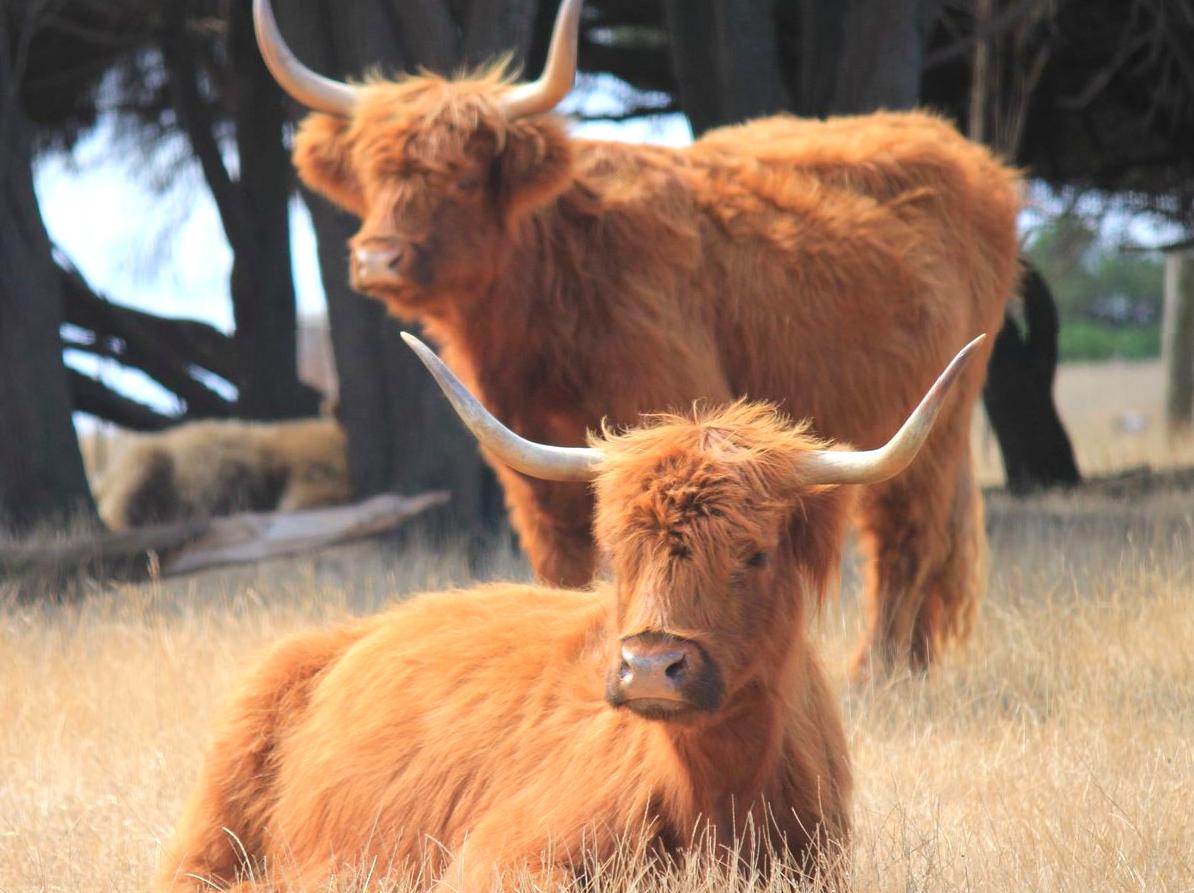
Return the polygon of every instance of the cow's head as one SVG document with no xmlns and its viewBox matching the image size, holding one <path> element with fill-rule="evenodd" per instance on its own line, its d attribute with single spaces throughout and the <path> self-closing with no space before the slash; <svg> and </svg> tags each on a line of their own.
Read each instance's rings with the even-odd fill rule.
<svg viewBox="0 0 1194 893">
<path fill-rule="evenodd" d="M 876 483 L 903 471 L 923 445 L 948 392 L 983 337 L 977 338 L 957 355 L 893 438 L 880 449 L 859 452 L 830 448 L 765 404 L 740 402 L 691 417 L 657 416 L 626 432 L 592 435 L 589 448 L 549 447 L 520 438 L 491 416 L 430 350 L 409 335 L 404 335 L 439 383 L 466 424 L 495 457 L 529 475 L 550 480 L 592 480 L 596 493 L 595 536 L 609 563 L 615 596 L 606 693 L 610 704 L 653 719 L 682 720 L 715 713 L 738 694 L 780 672 L 801 627 L 803 601 L 810 590 L 815 596 L 836 567 L 842 513 L 834 491 L 838 485 Z"/>
<path fill-rule="evenodd" d="M 360 217 L 363 225 L 350 242 L 350 276 L 354 288 L 384 301 L 393 311 L 407 314 L 432 309 L 437 301 L 483 294 L 498 268 L 506 234 L 521 216 L 551 200 L 570 180 L 572 150 L 561 122 L 547 113 L 566 95 L 574 80 L 581 0 L 564 0 L 558 15 L 544 74 L 537 82 L 514 85 L 503 74 L 501 65 L 470 78 L 451 80 L 430 73 L 351 86 L 325 78 L 304 67 L 283 44 L 268 0 L 254 0 L 258 40 L 264 58 L 275 78 L 293 97 L 316 111 L 302 123 L 295 140 L 294 161 L 303 183 Z"/>
</svg>

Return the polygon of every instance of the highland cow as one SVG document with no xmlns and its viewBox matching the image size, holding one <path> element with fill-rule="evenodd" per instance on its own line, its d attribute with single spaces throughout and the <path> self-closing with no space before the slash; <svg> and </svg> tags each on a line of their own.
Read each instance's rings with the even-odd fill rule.
<svg viewBox="0 0 1194 893">
<path fill-rule="evenodd" d="M 427 73 L 348 86 L 309 71 L 284 46 L 267 0 L 256 0 L 259 46 L 276 79 L 297 99 L 315 110 L 297 131 L 293 158 L 303 183 L 363 219 L 349 249 L 353 287 L 385 303 L 396 316 L 420 322 L 453 368 L 512 429 L 537 440 L 576 445 L 603 420 L 632 426 L 643 412 L 683 409 L 699 398 L 719 403 L 741 396 L 774 402 L 795 417 L 809 417 L 820 434 L 864 447 L 877 445 L 967 334 L 996 328 L 1017 282 L 1017 175 L 938 117 L 919 112 L 805 120 L 779 115 L 713 131 L 684 149 L 573 139 L 551 110 L 572 86 L 581 1 L 563 0 L 543 77 L 517 86 L 493 69 L 453 80 Z M 971 469 L 968 423 L 984 377 L 985 355 L 969 369 L 922 457 L 907 474 L 862 493 L 858 515 L 867 559 L 867 627 L 855 667 L 926 666 L 947 640 L 966 636 L 981 595 L 984 540 L 980 498 Z M 539 577 L 552 585 L 582 586 L 595 570 L 592 495 L 581 484 L 537 481 L 496 463 L 513 523 Z"/>
<path fill-rule="evenodd" d="M 290 511 L 344 502 L 350 497 L 345 434 L 333 418 L 313 418 L 281 422 L 206 421 L 187 423 L 160 433 L 129 435 L 108 467 L 96 478 L 93 489 L 100 517 L 111 529 L 120 529 L 191 518 L 225 515 L 238 511 Z"/>
<path fill-rule="evenodd" d="M 924 442 L 951 383 L 964 377 L 964 350 L 887 445 L 868 452 L 835 451 L 768 405 L 739 402 L 686 417 L 657 416 L 635 430 L 594 436 L 586 449 L 533 444 L 499 425 L 423 344 L 410 340 L 468 424 L 496 457 L 535 477 L 593 481 L 597 507 L 595 531 L 613 577 L 589 590 L 565 591 L 511 583 L 421 596 L 378 616 L 292 637 L 278 645 L 245 679 L 220 720 L 201 775 L 157 878 L 158 891 L 196 891 L 241 884 L 251 868 L 259 888 L 322 889 L 356 864 L 385 870 L 425 858 L 446 888 L 477 893 L 511 883 L 512 872 L 529 871 L 546 883 L 569 878 L 588 855 L 602 859 L 639 834 L 661 855 L 686 850 L 700 834 L 759 863 L 780 852 L 807 870 L 840 869 L 850 826 L 851 772 L 840 714 L 806 634 L 806 621 L 838 567 L 849 484 L 877 481 L 901 472 Z"/>
</svg>

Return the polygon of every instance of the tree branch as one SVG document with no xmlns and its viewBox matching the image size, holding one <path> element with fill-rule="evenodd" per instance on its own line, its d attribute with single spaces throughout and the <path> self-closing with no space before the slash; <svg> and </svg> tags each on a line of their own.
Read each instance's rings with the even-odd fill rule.
<svg viewBox="0 0 1194 893">
<path fill-rule="evenodd" d="M 1001 15 L 994 17 L 988 27 L 978 28 L 964 38 L 946 47 L 925 55 L 922 62 L 922 69 L 929 69 L 961 57 L 971 50 L 977 43 L 991 40 L 1000 36 L 1034 8 L 1048 2 L 1048 0 L 1023 0 L 1005 11 Z"/>
<path fill-rule="evenodd" d="M 246 242 L 246 227 L 240 198 L 236 186 L 223 162 L 223 158 L 215 132 L 215 123 L 201 94 L 196 79 L 199 72 L 199 65 L 185 31 L 185 4 L 177 2 L 167 5 L 170 11 L 162 39 L 162 55 L 168 71 L 173 108 L 197 158 L 219 211 L 225 233 L 235 253 L 239 253 Z"/>
<path fill-rule="evenodd" d="M 167 320 L 114 304 L 95 294 L 80 274 L 72 269 L 60 268 L 64 292 L 64 321 L 93 333 L 93 341 L 87 343 L 77 340 L 69 346 L 114 359 L 143 371 L 186 403 L 188 417 L 230 417 L 233 413 L 232 405 L 197 379 L 191 372 L 192 367 L 199 366 L 236 383 L 235 370 L 230 338 L 200 322 Z"/>
<path fill-rule="evenodd" d="M 112 390 L 102 383 L 73 369 L 67 369 L 68 380 L 73 406 L 76 411 L 82 411 L 132 430 L 143 431 L 158 431 L 180 421 L 160 413 L 144 404 L 126 397 Z"/>
</svg>

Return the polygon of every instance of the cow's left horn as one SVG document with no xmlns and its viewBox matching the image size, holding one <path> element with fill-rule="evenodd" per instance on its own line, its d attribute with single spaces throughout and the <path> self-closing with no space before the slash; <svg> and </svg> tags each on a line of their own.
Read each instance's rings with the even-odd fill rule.
<svg viewBox="0 0 1194 893">
<path fill-rule="evenodd" d="M 311 109 L 342 117 L 350 117 L 357 102 L 357 91 L 349 85 L 320 75 L 309 69 L 298 60 L 283 40 L 271 7 L 269 0 L 254 0 L 254 22 L 258 45 L 266 65 L 279 85 L 296 100 Z"/>
<path fill-rule="evenodd" d="M 402 337 L 431 373 L 462 420 L 481 444 L 504 463 L 519 471 L 539 479 L 557 481 L 589 481 L 595 477 L 595 467 L 602 457 L 601 451 L 591 448 L 550 446 L 527 440 L 504 426 L 476 399 L 445 364 L 422 341 L 403 331 Z"/>
<path fill-rule="evenodd" d="M 568 94 L 574 83 L 577 66 L 577 49 L 581 11 L 583 0 L 562 0 L 555 22 L 547 58 L 543 73 L 538 80 L 511 89 L 503 98 L 503 105 L 510 118 L 524 117 L 550 111 Z"/>
<path fill-rule="evenodd" d="M 812 484 L 865 484 L 883 481 L 901 472 L 911 463 L 926 440 L 950 390 L 986 336 L 980 335 L 968 344 L 956 355 L 900 429 L 884 447 L 868 451 L 817 451 L 806 459 L 806 482 Z"/>
</svg>

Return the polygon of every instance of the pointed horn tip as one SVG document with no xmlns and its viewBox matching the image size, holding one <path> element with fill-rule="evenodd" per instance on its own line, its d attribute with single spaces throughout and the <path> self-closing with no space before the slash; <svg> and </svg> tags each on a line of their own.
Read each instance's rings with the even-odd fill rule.
<svg viewBox="0 0 1194 893">
<path fill-rule="evenodd" d="M 981 333 L 965 345 L 948 364 L 946 369 L 941 376 L 951 383 L 972 358 L 978 349 L 988 337 L 986 333 Z"/>
<path fill-rule="evenodd" d="M 425 352 L 431 352 L 429 347 L 415 335 L 404 330 L 399 333 L 403 340 L 416 354 L 422 357 Z"/>
<path fill-rule="evenodd" d="M 985 342 L 988 337 L 988 333 L 980 333 L 962 348 L 960 354 L 968 356 L 980 345 Z"/>
</svg>

